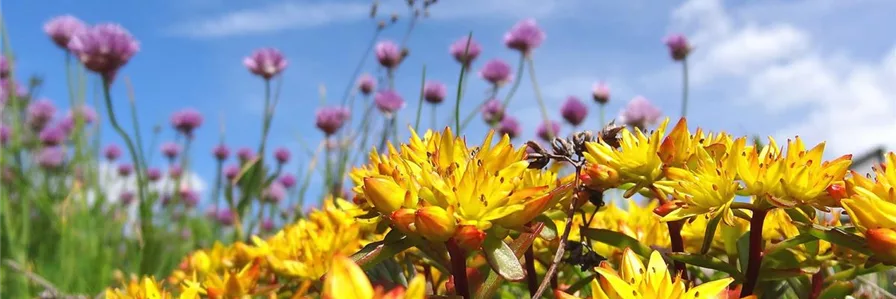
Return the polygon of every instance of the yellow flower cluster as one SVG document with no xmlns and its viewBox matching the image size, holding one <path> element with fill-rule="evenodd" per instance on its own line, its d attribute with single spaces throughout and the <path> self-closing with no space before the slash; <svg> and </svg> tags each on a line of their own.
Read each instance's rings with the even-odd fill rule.
<svg viewBox="0 0 896 299">
<path fill-rule="evenodd" d="M 591 280 L 591 299 L 612 299 L 671 298 L 682 299 L 715 298 L 726 291 L 726 287 L 735 279 L 727 278 L 707 282 L 695 287 L 690 287 L 679 277 L 670 272 L 661 255 L 655 251 L 651 253 L 649 261 L 646 267 L 639 257 L 629 249 L 626 249 L 623 254 L 622 262 L 618 265 L 618 270 L 614 270 L 607 261 L 593 269 L 601 276 L 597 279 Z M 581 298 L 563 292 L 557 291 L 557 297 L 564 299 Z"/>
<path fill-rule="evenodd" d="M 351 177 L 355 183 L 356 200 L 391 223 L 393 227 L 407 234 L 417 235 L 435 242 L 443 242 L 453 237 L 461 244 L 472 249 L 476 248 L 482 243 L 483 232 L 497 226 L 508 229 L 521 229 L 533 219 L 555 205 L 564 196 L 551 190 L 557 185 L 556 175 L 551 172 L 529 169 L 524 148 L 514 148 L 506 135 L 493 145 L 494 134 L 490 133 L 479 147 L 468 147 L 464 139 L 454 136 L 449 128 L 441 133 L 428 131 L 422 139 L 414 131 L 408 144 L 402 144 L 398 150 L 390 145 L 388 154 L 381 156 L 374 151 L 370 156 L 370 164 L 352 171 Z"/>
<path fill-rule="evenodd" d="M 849 215 L 852 222 L 864 235 L 870 248 L 879 260 L 892 264 L 896 264 L 896 153 L 888 153 L 883 164 L 874 169 L 874 178 L 864 177 L 855 172 L 846 182 L 846 192 L 848 197 L 842 200 L 843 207 Z"/>
</svg>

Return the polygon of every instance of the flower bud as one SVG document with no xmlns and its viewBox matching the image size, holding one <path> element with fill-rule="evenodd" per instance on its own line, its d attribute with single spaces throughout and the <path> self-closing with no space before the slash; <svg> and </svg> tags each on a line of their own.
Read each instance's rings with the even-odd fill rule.
<svg viewBox="0 0 896 299">
<path fill-rule="evenodd" d="M 411 234 L 416 232 L 415 223 L 416 211 L 413 209 L 409 209 L 403 208 L 395 211 L 390 215 L 390 219 L 392 223 L 394 228 L 406 234 Z"/>
<path fill-rule="evenodd" d="M 457 230 L 454 236 L 454 239 L 460 247 L 470 251 L 477 251 L 481 249 L 481 246 L 486 236 L 486 233 L 478 229 L 472 225 L 461 225 Z"/>
<path fill-rule="evenodd" d="M 433 206 L 429 206 L 416 210 L 415 225 L 418 233 L 430 241 L 441 242 L 447 241 L 454 235 L 456 228 L 456 220 L 452 213 L 440 207 Z"/>
<path fill-rule="evenodd" d="M 868 246 L 874 254 L 875 258 L 887 264 L 891 265 L 896 264 L 896 231 L 888 228 L 878 228 L 874 229 L 868 229 L 865 233 L 865 235 Z"/>
<path fill-rule="evenodd" d="M 363 189 L 365 194 L 375 208 L 383 215 L 391 215 L 392 212 L 399 209 L 404 201 L 404 194 L 406 193 L 399 185 L 385 177 L 369 177 L 364 179 Z"/>
<path fill-rule="evenodd" d="M 654 209 L 654 213 L 661 217 L 663 217 L 667 215 L 673 211 L 679 208 L 678 204 L 676 202 L 670 201 Z"/>
<path fill-rule="evenodd" d="M 603 190 L 617 187 L 620 183 L 619 175 L 617 171 L 604 165 L 596 164 L 588 164 L 582 169 L 582 173 L 581 177 L 583 184 L 593 189 Z"/>
</svg>

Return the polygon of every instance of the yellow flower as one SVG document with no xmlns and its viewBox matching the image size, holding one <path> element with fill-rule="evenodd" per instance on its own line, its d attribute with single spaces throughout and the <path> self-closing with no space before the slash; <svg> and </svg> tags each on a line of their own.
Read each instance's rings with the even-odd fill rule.
<svg viewBox="0 0 896 299">
<path fill-rule="evenodd" d="M 695 287 L 688 288 L 685 281 L 669 272 L 664 260 L 658 252 L 653 252 L 646 267 L 638 256 L 633 253 L 630 249 L 626 249 L 623 254 L 623 259 L 618 271 L 612 269 L 608 263 L 604 262 L 594 269 L 601 277 L 591 282 L 591 299 L 616 298 L 634 299 L 647 298 L 680 299 L 715 298 L 722 294 L 734 278 L 725 278 L 705 283 Z"/>
<path fill-rule="evenodd" d="M 452 236 L 459 225 L 469 225 L 485 231 L 496 224 L 507 228 L 518 229 L 544 211 L 554 206 L 561 196 L 561 192 L 551 192 L 551 188 L 557 184 L 555 174 L 538 170 L 529 170 L 524 148 L 514 148 L 506 136 L 493 145 L 493 133 L 489 133 L 481 145 L 477 147 L 468 147 L 464 139 L 453 135 L 449 128 L 442 133 L 428 131 L 422 139 L 413 130 L 411 140 L 397 149 L 391 146 L 388 155 L 371 154 L 371 164 L 354 170 L 350 176 L 358 186 L 354 189 L 358 197 L 368 203 L 373 210 L 391 220 L 396 228 L 407 233 L 417 233 L 433 240 L 440 241 Z M 446 223 L 453 218 L 457 220 L 454 225 Z M 437 223 L 428 221 L 436 219 L 429 216 L 438 216 Z"/>
<path fill-rule="evenodd" d="M 770 137 L 769 143 L 759 150 L 752 146 L 748 146 L 743 143 L 735 143 L 734 149 L 737 160 L 737 169 L 738 177 L 744 182 L 744 188 L 741 193 L 744 195 L 750 195 L 765 198 L 778 193 L 782 179 L 782 171 L 781 154 L 777 144 L 774 139 Z"/>
<path fill-rule="evenodd" d="M 656 183 L 657 188 L 672 195 L 682 206 L 663 217 L 664 221 L 678 220 L 702 214 L 709 214 L 711 218 L 721 214 L 723 222 L 729 225 L 734 225 L 734 215 L 729 208 L 734 199 L 739 186 L 736 180 L 736 155 L 728 151 L 719 152 L 712 152 L 707 148 L 698 145 L 688 168 L 668 167 L 665 171 L 667 179 Z M 743 144 L 744 138 L 736 139 L 735 144 Z M 739 147 L 735 145 L 731 148 Z"/>
<path fill-rule="evenodd" d="M 224 272 L 223 275 L 216 273 L 208 275 L 203 284 L 205 286 L 207 294 L 210 299 L 223 298 L 240 298 L 250 296 L 255 294 L 255 290 L 258 283 L 258 279 L 261 273 L 261 264 L 258 262 L 254 262 L 247 265 L 238 271 L 229 270 Z"/>
<path fill-rule="evenodd" d="M 842 200 L 842 206 L 848 214 L 852 223 L 864 234 L 870 248 L 878 258 L 890 264 L 896 264 L 896 251 L 891 249 L 896 245 L 896 186 L 896 153 L 887 153 L 885 163 L 874 170 L 875 176 L 873 181 L 855 173 L 846 181 L 851 194 L 849 198 Z"/>
<path fill-rule="evenodd" d="M 712 151 L 719 148 L 722 152 L 730 146 L 732 142 L 731 136 L 725 133 L 713 133 L 705 134 L 702 129 L 698 128 L 694 134 L 690 134 L 687 128 L 687 122 L 685 118 L 681 118 L 674 128 L 670 132 L 668 136 L 663 141 L 658 150 L 658 154 L 665 165 L 672 167 L 684 167 L 696 152 L 698 148 L 706 148 Z"/>
<path fill-rule="evenodd" d="M 783 194 L 779 194 L 771 201 L 781 206 L 790 206 L 794 204 L 810 204 L 817 207 L 832 206 L 830 201 L 818 201 L 824 198 L 829 187 L 836 181 L 842 181 L 851 164 L 851 155 L 845 155 L 830 161 L 823 161 L 824 142 L 807 151 L 801 139 L 797 137 L 793 140 L 788 142 L 786 156 L 783 161 L 781 185 Z"/>
<path fill-rule="evenodd" d="M 310 213 L 307 218 L 288 226 L 267 240 L 255 238 L 256 250 L 265 257 L 273 270 L 282 275 L 307 279 L 318 279 L 326 273 L 329 262 L 334 256 L 352 254 L 360 248 L 359 225 L 354 219 L 355 215 L 350 210 L 346 211 L 336 207 L 333 202 L 325 202 L 323 209 Z"/>
<path fill-rule="evenodd" d="M 163 289 L 158 282 L 149 277 L 145 277 L 139 281 L 131 281 L 124 290 L 120 289 L 112 289 L 110 288 L 105 291 L 105 298 L 114 299 L 171 299 L 176 298 L 171 293 Z M 177 298 L 188 299 L 199 298 L 197 294 L 185 292 Z"/>
<path fill-rule="evenodd" d="M 667 125 L 669 120 L 665 119 L 657 129 L 648 136 L 637 129 L 633 131 L 626 128 L 620 132 L 621 137 L 620 148 L 616 149 L 603 140 L 596 142 L 590 142 L 586 144 L 587 151 L 585 157 L 588 163 L 604 165 L 615 170 L 624 182 L 634 182 L 641 186 L 646 186 L 658 180 L 662 175 L 662 161 L 657 153 Z"/>
<path fill-rule="evenodd" d="M 421 299 L 425 298 L 425 283 L 423 275 L 417 275 L 408 285 L 408 290 L 399 287 L 387 293 L 383 293 L 381 289 L 374 289 L 363 270 L 350 259 L 343 256 L 335 257 L 330 271 L 326 276 L 322 294 L 322 298 L 327 299 L 339 299 L 343 298 L 364 299 Z"/>
</svg>

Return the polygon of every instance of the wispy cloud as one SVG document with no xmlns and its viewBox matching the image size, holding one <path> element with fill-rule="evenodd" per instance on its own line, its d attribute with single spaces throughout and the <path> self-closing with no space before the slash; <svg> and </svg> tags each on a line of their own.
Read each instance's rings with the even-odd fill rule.
<svg viewBox="0 0 896 299">
<path fill-rule="evenodd" d="M 235 11 L 216 16 L 183 23 L 176 25 L 170 29 L 171 33 L 182 36 L 195 37 L 221 37 L 280 31 L 290 29 L 315 27 L 333 23 L 354 21 L 366 17 L 370 11 L 370 4 L 361 2 L 334 2 L 317 3 L 305 2 L 288 2 L 272 4 L 266 6 Z"/>
</svg>

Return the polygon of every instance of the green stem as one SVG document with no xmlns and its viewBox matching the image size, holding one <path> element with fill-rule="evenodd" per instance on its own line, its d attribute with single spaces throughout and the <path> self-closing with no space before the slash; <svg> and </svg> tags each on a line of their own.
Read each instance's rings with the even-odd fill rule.
<svg viewBox="0 0 896 299">
<path fill-rule="evenodd" d="M 145 174 L 139 162 L 138 153 L 132 140 L 128 134 L 124 131 L 118 122 L 114 112 L 110 91 L 111 82 L 109 78 L 103 78 L 103 89 L 108 117 L 113 128 L 120 136 L 124 140 L 135 166 L 135 174 L 137 178 L 137 186 L 139 197 L 139 212 L 141 235 L 144 241 L 140 266 L 138 272 L 141 274 L 148 274 L 146 271 L 150 268 L 152 264 L 151 260 L 147 258 L 147 255 L 155 254 L 153 240 L 153 226 L 151 218 L 151 206 L 145 191 L 144 181 L 143 179 Z"/>
<path fill-rule="evenodd" d="M 510 102 L 519 86 L 522 79 L 522 75 L 526 58 L 525 54 L 521 54 L 517 66 L 517 71 L 515 79 L 514 77 L 514 82 L 504 100 L 503 106 L 505 110 L 509 105 Z"/>
<path fill-rule="evenodd" d="M 424 101 L 424 92 L 426 77 L 426 65 L 424 65 L 423 68 L 422 73 L 420 93 L 415 123 L 414 127 L 415 131 L 419 131 L 419 127 L 422 111 L 422 109 Z"/>
<path fill-rule="evenodd" d="M 550 122 L 546 106 L 545 106 L 536 76 L 535 68 L 534 63 L 534 59 L 528 57 L 529 76 L 531 80 L 537 103 L 538 103 L 543 119 L 545 126 L 546 131 L 553 139 L 558 132 L 552 132 L 553 128 Z"/>
<path fill-rule="evenodd" d="M 330 136 L 326 136 L 324 140 L 325 144 L 324 149 L 324 157 L 323 161 L 325 168 L 325 194 L 332 194 L 332 185 L 335 180 L 331 175 L 332 170 L 331 169 L 331 163 L 330 159 L 331 153 L 331 147 L 328 145 L 331 140 Z"/>
<path fill-rule="evenodd" d="M 682 100 L 681 117 L 684 118 L 686 117 L 688 104 L 688 66 L 687 59 L 683 59 L 681 62 L 682 66 Z"/>
<path fill-rule="evenodd" d="M 437 120 L 437 115 L 436 110 L 437 112 L 437 105 L 432 103 L 430 113 L 431 125 L 430 129 L 435 130 L 437 130 L 436 126 Z"/>
<path fill-rule="evenodd" d="M 600 128 L 602 128 L 607 125 L 605 118 L 606 106 L 605 104 L 599 104 L 599 108 L 600 118 L 599 117 L 600 123 Z"/>
<path fill-rule="evenodd" d="M 463 97 L 463 90 L 465 74 L 467 71 L 467 64 L 463 62 L 461 69 L 457 86 L 457 91 L 455 111 L 455 129 L 457 130 L 456 134 L 460 135 L 462 130 L 460 122 L 460 107 L 461 101 Z M 464 57 L 467 57 L 470 46 L 472 39 L 472 31 L 470 31 L 468 35 L 467 42 L 465 48 Z"/>
<path fill-rule="evenodd" d="M 379 35 L 382 29 L 376 29 L 372 37 L 368 43 L 368 46 L 364 52 L 361 59 L 357 65 L 349 81 L 349 83 L 345 90 L 344 95 L 342 99 L 342 105 L 345 105 L 349 96 L 351 92 L 355 86 L 355 81 L 359 75 L 364 65 L 369 54 L 375 45 Z"/>
</svg>

